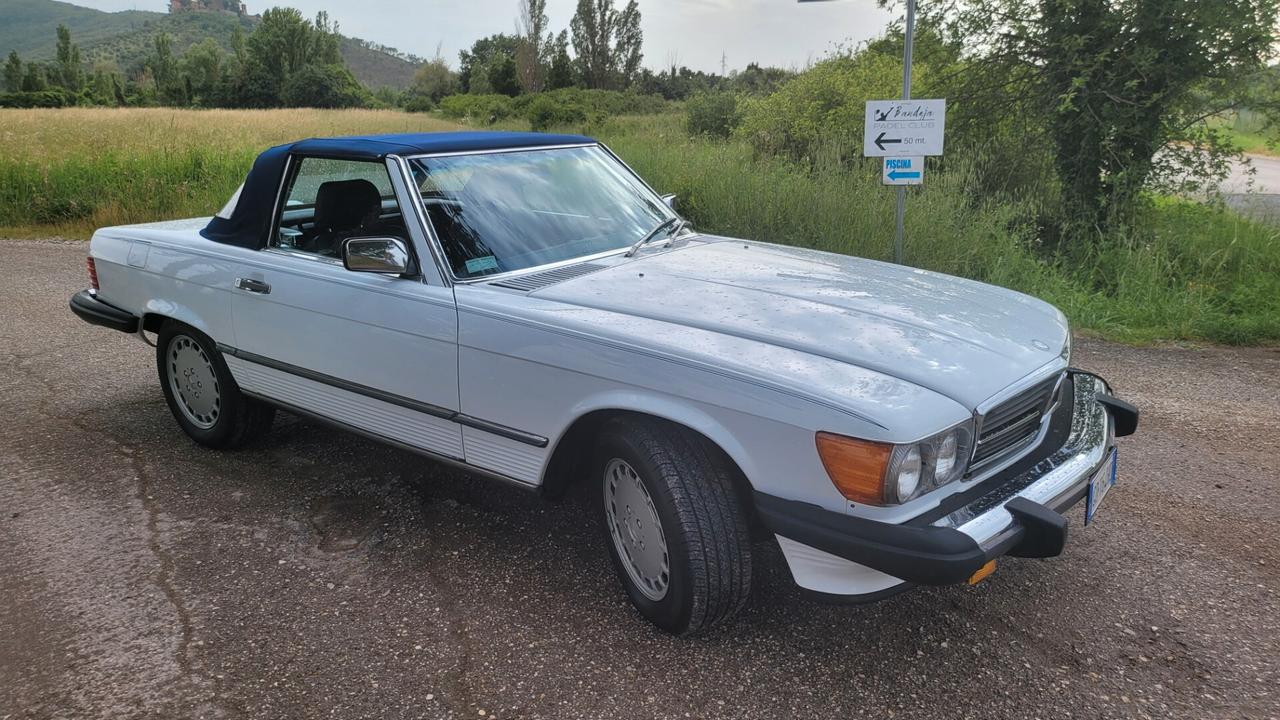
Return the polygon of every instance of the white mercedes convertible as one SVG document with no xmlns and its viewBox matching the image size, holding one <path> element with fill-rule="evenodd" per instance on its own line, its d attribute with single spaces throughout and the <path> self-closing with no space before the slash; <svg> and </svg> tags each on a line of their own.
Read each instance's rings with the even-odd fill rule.
<svg viewBox="0 0 1280 720">
<path fill-rule="evenodd" d="M 1071 338 L 1063 313 L 1037 299 L 989 285 L 874 261 L 700 233 L 606 147 L 587 137 L 515 133 L 451 133 L 310 139 L 266 150 L 225 208 L 212 218 L 100 229 L 89 246 L 90 287 L 71 298 L 71 310 L 90 323 L 137 335 L 155 346 L 160 388 L 179 426 L 198 444 L 220 449 L 266 441 L 277 408 L 332 425 L 553 498 L 585 483 L 621 584 L 641 615 L 674 634 L 696 633 L 730 617 L 748 599 L 755 549 L 776 542 L 798 586 L 828 599 L 870 601 L 915 585 L 975 582 L 990 574 L 1000 556 L 1047 557 L 1062 552 L 1073 505 L 1089 523 L 1116 477 L 1116 437 L 1134 432 L 1139 415 L 1099 377 L 1070 367 Z"/>
</svg>

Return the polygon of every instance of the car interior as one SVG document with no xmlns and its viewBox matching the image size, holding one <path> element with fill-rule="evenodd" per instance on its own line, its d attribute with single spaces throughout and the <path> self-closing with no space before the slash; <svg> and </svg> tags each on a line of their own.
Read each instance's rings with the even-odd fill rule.
<svg viewBox="0 0 1280 720">
<path fill-rule="evenodd" d="M 295 201 L 296 190 L 292 191 L 281 218 L 277 240 L 279 246 L 325 257 L 339 258 L 343 241 L 355 237 L 395 237 L 407 241 L 407 232 L 399 206 L 394 197 L 384 197 L 375 184 L 364 177 L 322 181 L 316 190 L 313 203 Z"/>
</svg>

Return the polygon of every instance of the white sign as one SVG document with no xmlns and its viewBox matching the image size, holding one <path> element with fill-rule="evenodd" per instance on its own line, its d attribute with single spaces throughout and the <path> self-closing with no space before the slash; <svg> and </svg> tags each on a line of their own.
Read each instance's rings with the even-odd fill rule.
<svg viewBox="0 0 1280 720">
<path fill-rule="evenodd" d="M 879 100 L 866 102 L 864 142 L 864 157 L 902 157 L 939 156 L 943 154 L 945 114 L 945 99 L 926 99 L 922 100 Z"/>
<path fill-rule="evenodd" d="M 924 157 L 884 157 L 883 162 L 883 185 L 919 185 L 923 183 Z"/>
</svg>

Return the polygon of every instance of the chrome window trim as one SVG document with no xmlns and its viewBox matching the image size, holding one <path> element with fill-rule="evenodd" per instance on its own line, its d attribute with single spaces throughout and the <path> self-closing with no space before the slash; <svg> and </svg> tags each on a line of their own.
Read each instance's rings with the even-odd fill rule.
<svg viewBox="0 0 1280 720">
<path fill-rule="evenodd" d="M 291 182 L 296 157 L 291 153 L 286 156 L 280 184 L 277 190 L 275 201 L 273 206 L 272 221 L 268 231 L 268 236 L 264 245 L 258 248 L 260 250 L 279 247 L 276 243 L 278 239 L 278 232 L 283 216 L 284 208 L 283 208 L 285 189 Z"/>
<path fill-rule="evenodd" d="M 465 151 L 447 151 L 435 153 L 423 153 L 401 156 L 407 160 L 427 158 L 515 153 L 522 152 L 591 147 L 601 144 L 597 142 L 551 145 L 538 145 L 522 147 L 471 150 Z"/>
<path fill-rule="evenodd" d="M 427 214 L 421 193 L 411 190 L 415 209 L 420 215 L 420 221 L 427 230 L 433 256 L 438 252 L 437 266 L 448 285 L 469 285 L 499 280 L 622 254 L 627 251 L 628 246 L 539 265 L 473 278 L 462 278 L 455 275 L 445 255 L 438 235 Z M 618 163 L 659 201 L 657 205 L 671 217 L 680 217 L 662 199 L 661 195 L 615 153 L 601 142 L 537 146 L 488 150 L 460 151 L 396 156 L 403 164 L 406 186 L 411 189 L 416 188 L 408 164 L 411 160 L 430 158 L 500 154 L 598 147 Z"/>
<path fill-rule="evenodd" d="M 261 249 L 259 252 L 268 253 L 318 262 L 322 264 L 343 267 L 341 259 L 293 249 L 276 246 L 268 246 Z"/>
<path fill-rule="evenodd" d="M 385 160 L 394 190 L 398 193 L 402 192 L 406 195 L 422 235 L 422 241 L 431 257 L 433 266 L 444 287 L 452 287 L 451 275 L 442 264 L 442 248 L 429 221 L 422 200 L 421 193 L 417 191 L 407 161 L 399 155 L 388 155 Z M 411 243 L 415 245 L 415 255 L 422 255 L 416 248 L 418 242 L 407 218 L 405 224 Z M 418 257 L 418 270 L 422 284 L 428 284 L 420 257 Z M 398 168 L 398 175 L 389 171 L 392 163 Z M 405 219 L 405 210 L 401 206 L 401 216 Z"/>
</svg>

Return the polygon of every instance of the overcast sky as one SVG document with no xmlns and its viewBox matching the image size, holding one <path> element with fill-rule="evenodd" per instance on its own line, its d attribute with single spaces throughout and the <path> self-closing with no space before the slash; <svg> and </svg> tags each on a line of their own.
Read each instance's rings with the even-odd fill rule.
<svg viewBox="0 0 1280 720">
<path fill-rule="evenodd" d="M 672 61 L 706 71 L 720 71 L 722 54 L 729 70 L 739 69 L 750 62 L 786 67 L 801 67 L 842 45 L 854 44 L 880 34 L 893 16 L 876 8 L 875 0 L 846 0 L 798 4 L 795 0 L 639 0 L 643 19 L 645 66 L 662 68 Z M 438 44 L 444 57 L 456 68 L 459 51 L 485 35 L 515 30 L 516 0 L 280 0 L 246 0 L 251 14 L 278 4 L 296 7 L 309 16 L 326 9 L 344 33 L 425 57 L 434 56 Z M 130 9 L 164 11 L 168 0 L 71 0 L 76 4 L 111 11 Z M 548 13 L 553 29 L 567 28 L 576 0 L 548 0 Z M 621 8 L 625 0 L 615 2 Z"/>
</svg>

